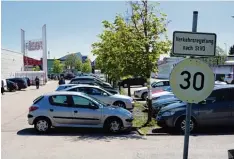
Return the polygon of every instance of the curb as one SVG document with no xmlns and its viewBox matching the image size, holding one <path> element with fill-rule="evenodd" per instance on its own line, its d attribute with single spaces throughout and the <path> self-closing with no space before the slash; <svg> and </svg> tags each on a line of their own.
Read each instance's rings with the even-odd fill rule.
<svg viewBox="0 0 234 159">
<path fill-rule="evenodd" d="M 142 133 L 140 129 L 138 128 L 136 128 L 136 132 L 137 131 L 139 135 L 144 136 L 175 136 L 170 134 L 164 133 L 148 133 L 146 134 Z"/>
</svg>

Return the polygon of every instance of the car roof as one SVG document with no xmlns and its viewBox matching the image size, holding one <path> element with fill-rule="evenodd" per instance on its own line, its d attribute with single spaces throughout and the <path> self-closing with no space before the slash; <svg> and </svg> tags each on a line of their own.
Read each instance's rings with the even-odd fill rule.
<svg viewBox="0 0 234 159">
<path fill-rule="evenodd" d="M 225 85 L 216 85 L 214 86 L 214 90 L 222 89 L 229 88 L 234 88 L 234 85 L 232 84 L 227 84 Z"/>
<path fill-rule="evenodd" d="M 72 79 L 95 79 L 95 77 L 91 76 L 76 76 L 76 77 Z"/>
<path fill-rule="evenodd" d="M 97 88 L 102 88 L 98 86 L 96 86 L 85 84 L 78 84 L 78 85 L 67 88 L 64 90 L 69 90 L 75 88 L 84 87 Z"/>
<path fill-rule="evenodd" d="M 57 95 L 83 95 L 85 94 L 81 92 L 77 92 L 63 91 L 53 91 L 55 92 L 51 92 L 44 94 L 44 96 L 48 96 Z"/>
<path fill-rule="evenodd" d="M 156 97 L 164 95 L 173 95 L 173 92 L 165 91 L 161 91 L 163 92 L 159 92 L 151 95 L 153 96 L 151 97 Z"/>
<path fill-rule="evenodd" d="M 23 77 L 16 77 L 12 78 L 8 78 L 8 80 L 15 80 L 13 79 L 18 80 L 23 80 Z"/>
<path fill-rule="evenodd" d="M 76 84 L 61 84 L 63 85 L 59 85 L 59 87 L 67 86 L 78 85 Z"/>
<path fill-rule="evenodd" d="M 153 101 L 153 103 L 163 103 L 169 101 L 178 101 L 176 100 L 180 101 L 181 100 L 175 97 L 168 97 L 170 98 L 165 98 Z"/>
<path fill-rule="evenodd" d="M 169 79 L 155 79 L 157 80 L 152 82 L 152 83 L 157 82 L 169 81 Z"/>
</svg>

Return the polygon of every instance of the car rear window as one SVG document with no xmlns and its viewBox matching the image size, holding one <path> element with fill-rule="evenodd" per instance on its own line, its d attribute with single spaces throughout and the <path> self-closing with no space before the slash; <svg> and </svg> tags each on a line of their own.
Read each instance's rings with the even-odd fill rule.
<svg viewBox="0 0 234 159">
<path fill-rule="evenodd" d="M 36 104 L 44 98 L 44 96 L 40 96 L 34 100 L 33 103 L 34 104 Z"/>
</svg>

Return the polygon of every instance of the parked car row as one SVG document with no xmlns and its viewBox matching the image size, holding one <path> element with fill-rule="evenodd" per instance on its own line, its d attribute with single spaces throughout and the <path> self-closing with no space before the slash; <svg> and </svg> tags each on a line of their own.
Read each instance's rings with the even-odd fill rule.
<svg viewBox="0 0 234 159">
<path fill-rule="evenodd" d="M 193 131 L 199 127 L 220 126 L 229 126 L 234 127 L 234 85 L 224 84 L 216 84 L 213 91 L 209 97 L 205 100 L 197 104 L 192 104 L 192 114 L 190 124 L 190 130 Z M 153 93 L 152 104 L 153 115 L 156 120 L 158 125 L 162 127 L 167 127 L 174 128 L 182 132 L 186 131 L 185 130 L 185 121 L 186 107 L 187 103 L 180 100 L 170 91 L 165 91 L 154 94 Z M 145 107 L 147 108 L 147 104 Z"/>
<path fill-rule="evenodd" d="M 130 110 L 134 109 L 134 102 L 133 98 L 115 93 L 110 92 L 115 90 L 110 84 L 103 81 L 97 77 L 93 76 L 78 76 L 70 80 L 68 84 L 59 85 L 55 92 L 45 94 L 35 99 L 32 105 L 29 109 L 28 122 L 30 125 L 34 125 L 34 127 L 38 132 L 43 133 L 48 132 L 51 127 L 80 127 L 103 128 L 109 132 L 116 133 L 128 129 L 132 127 L 133 116 Z"/>
<path fill-rule="evenodd" d="M 25 77 L 21 78 L 14 78 L 2 79 L 3 82 L 6 87 L 4 87 L 5 92 L 6 91 L 11 91 L 9 92 L 23 89 L 25 89 L 31 85 L 31 82 L 29 78 Z"/>
</svg>

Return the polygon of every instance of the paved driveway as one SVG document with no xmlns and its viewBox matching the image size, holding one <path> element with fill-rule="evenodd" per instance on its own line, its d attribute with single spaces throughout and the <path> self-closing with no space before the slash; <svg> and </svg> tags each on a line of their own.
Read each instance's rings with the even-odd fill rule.
<svg viewBox="0 0 234 159">
<path fill-rule="evenodd" d="M 143 137 L 133 132 L 129 134 L 112 135 L 104 134 L 101 130 L 93 129 L 55 129 L 48 135 L 37 135 L 33 129 L 27 123 L 27 117 L 28 108 L 35 98 L 44 93 L 55 90 L 58 82 L 51 82 L 38 90 L 31 86 L 28 90 L 11 93 L 7 93 L 1 97 L 2 101 L 2 124 L 1 128 L 2 136 L 1 150 L 3 159 L 83 159 L 134 159 L 153 159 L 157 158 L 168 159 L 182 159 L 183 143 L 183 136 L 153 136 Z M 234 148 L 234 135 L 203 135 L 201 136 L 192 136 L 190 139 L 190 158 L 195 159 L 226 159 L 228 149 Z"/>
</svg>

